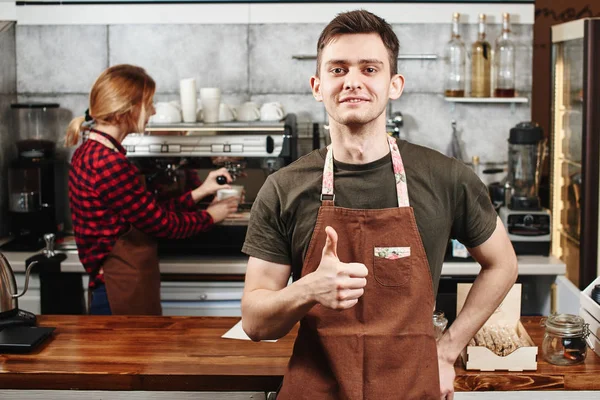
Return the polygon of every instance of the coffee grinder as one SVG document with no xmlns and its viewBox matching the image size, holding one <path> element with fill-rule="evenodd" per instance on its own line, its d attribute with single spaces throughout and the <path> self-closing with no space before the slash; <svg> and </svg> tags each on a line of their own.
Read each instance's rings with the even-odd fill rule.
<svg viewBox="0 0 600 400">
<path fill-rule="evenodd" d="M 523 122 L 518 124 L 510 130 L 508 153 L 508 173 L 505 188 L 505 203 L 499 210 L 499 215 L 507 230 L 515 251 L 519 255 L 541 255 L 548 256 L 550 250 L 551 220 L 549 210 L 541 207 L 538 192 L 541 168 L 546 148 L 542 130 L 537 123 L 530 122 Z"/>
<path fill-rule="evenodd" d="M 55 207 L 55 142 L 51 139 L 56 136 L 57 128 L 57 112 L 60 104 L 52 103 L 17 103 L 11 104 L 17 135 L 17 158 L 10 164 L 8 174 L 9 210 L 9 230 L 13 240 L 1 248 L 6 251 L 37 251 L 44 247 L 43 235 L 47 233 L 57 233 L 57 223 Z"/>
</svg>

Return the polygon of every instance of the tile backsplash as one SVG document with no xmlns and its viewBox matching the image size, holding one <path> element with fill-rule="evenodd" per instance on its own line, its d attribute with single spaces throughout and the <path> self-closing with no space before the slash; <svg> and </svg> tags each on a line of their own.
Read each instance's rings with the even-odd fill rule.
<svg viewBox="0 0 600 400">
<path fill-rule="evenodd" d="M 301 143 L 301 152 L 310 152 L 312 122 L 326 123 L 327 117 L 323 105 L 315 101 L 310 91 L 309 78 L 315 72 L 316 60 L 296 60 L 292 55 L 315 55 L 317 40 L 324 24 L 272 24 L 150 25 L 24 25 L 0 34 L 2 49 L 1 65 L 7 64 L 6 54 L 13 54 L 13 68 L 4 68 L 0 75 L 0 90 L 12 96 L 17 93 L 19 101 L 51 101 L 61 103 L 60 130 L 53 139 L 60 143 L 70 119 L 83 113 L 87 107 L 88 95 L 95 78 L 108 66 L 121 63 L 130 63 L 144 67 L 157 82 L 155 101 L 178 100 L 179 79 L 194 77 L 198 87 L 221 87 L 225 103 L 280 101 L 287 111 L 296 113 L 299 117 L 301 134 L 307 136 Z M 397 24 L 392 26 L 400 39 L 400 54 L 438 54 L 438 60 L 399 60 L 399 70 L 406 78 L 406 87 L 403 96 L 391 104 L 392 111 L 402 111 L 404 118 L 403 137 L 412 142 L 430 147 L 447 154 L 452 137 L 451 121 L 456 119 L 460 139 L 463 143 L 467 160 L 477 154 L 483 162 L 506 161 L 509 129 L 521 121 L 530 119 L 530 104 L 518 104 L 512 108 L 507 104 L 458 104 L 454 107 L 443 98 L 443 48 L 450 35 L 450 24 Z M 521 96 L 529 96 L 531 90 L 533 25 L 513 25 L 513 34 L 517 47 L 517 90 Z M 468 49 L 476 37 L 476 24 L 463 24 L 460 29 Z M 500 31 L 500 25 L 488 25 L 488 40 L 492 43 Z M 3 152 L 6 148 L 6 125 L 0 125 Z M 67 160 L 70 150 L 60 149 L 59 153 Z M 7 112 L 6 100 L 1 99 L 3 114 Z"/>
<path fill-rule="evenodd" d="M 296 112 L 302 122 L 301 131 L 308 136 L 311 122 L 326 122 L 327 117 L 323 106 L 313 100 L 308 80 L 315 70 L 315 60 L 294 60 L 293 55 L 316 55 L 316 42 L 323 26 L 319 24 L 277 24 L 143 25 L 48 26 L 16 26 L 17 92 L 20 100 L 43 100 L 59 102 L 66 111 L 67 120 L 61 122 L 65 128 L 71 116 L 81 115 L 87 107 L 87 96 L 95 79 L 104 68 L 119 63 L 131 63 L 144 67 L 157 82 L 156 101 L 178 99 L 178 80 L 189 77 L 196 77 L 197 87 L 216 86 L 221 88 L 226 102 L 237 104 L 250 100 L 259 102 L 279 100 L 289 112 Z M 404 113 L 404 132 L 408 140 L 446 152 L 451 140 L 451 120 L 456 119 L 467 158 L 478 154 L 482 161 L 501 161 L 506 159 L 506 139 L 510 128 L 520 121 L 529 119 L 530 109 L 528 104 L 518 105 L 513 109 L 507 104 L 459 104 L 453 107 L 442 98 L 444 64 L 441 56 L 449 34 L 449 24 L 399 24 L 392 26 L 400 39 L 400 54 L 438 54 L 438 60 L 399 60 L 399 71 L 407 78 L 404 95 L 392 104 L 392 109 Z M 528 97 L 531 87 L 532 25 L 514 25 L 513 30 L 517 48 L 517 91 Z M 462 24 L 461 29 L 467 46 L 475 40 L 476 24 Z M 491 43 L 499 33 L 500 25 L 488 25 L 488 36 Z"/>
<path fill-rule="evenodd" d="M 14 132 L 10 110 L 10 104 L 15 102 L 17 89 L 16 78 L 17 74 L 16 69 L 15 27 L 13 25 L 0 33 L 0 132 L 0 237 L 5 236 L 8 232 L 7 216 L 8 202 L 8 187 L 7 183 L 8 167 L 14 156 Z"/>
</svg>

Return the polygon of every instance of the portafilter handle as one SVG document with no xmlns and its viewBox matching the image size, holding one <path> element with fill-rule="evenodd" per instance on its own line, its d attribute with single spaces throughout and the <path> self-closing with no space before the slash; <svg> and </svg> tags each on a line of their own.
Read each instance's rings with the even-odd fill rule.
<svg viewBox="0 0 600 400">
<path fill-rule="evenodd" d="M 227 178 L 223 175 L 219 175 L 221 176 L 217 176 L 216 181 L 218 184 L 223 185 L 227 183 Z"/>
</svg>

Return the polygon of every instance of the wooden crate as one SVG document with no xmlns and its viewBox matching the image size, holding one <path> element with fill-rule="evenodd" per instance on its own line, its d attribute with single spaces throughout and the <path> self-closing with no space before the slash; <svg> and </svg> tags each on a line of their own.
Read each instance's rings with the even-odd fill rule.
<svg viewBox="0 0 600 400">
<path fill-rule="evenodd" d="M 507 356 L 499 356 L 486 347 L 480 346 L 468 346 L 462 351 L 461 356 L 467 370 L 493 371 L 498 370 L 518 371 L 529 370 L 537 370 L 537 362 L 538 348 L 533 342 L 520 321 L 521 299 L 521 284 L 515 284 L 511 289 L 503 301 L 483 326 L 498 325 L 507 325 L 515 328 L 520 337 L 526 340 L 531 345 L 519 348 Z M 458 284 L 457 293 L 457 315 L 460 313 L 471 288 L 472 284 Z"/>
</svg>

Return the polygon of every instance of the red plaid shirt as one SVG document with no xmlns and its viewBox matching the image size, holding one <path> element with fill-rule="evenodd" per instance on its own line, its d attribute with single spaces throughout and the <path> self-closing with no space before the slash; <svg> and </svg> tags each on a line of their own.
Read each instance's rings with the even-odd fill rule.
<svg viewBox="0 0 600 400">
<path fill-rule="evenodd" d="M 86 140 L 73 154 L 69 176 L 69 193 L 74 233 L 80 260 L 90 276 L 90 288 L 95 288 L 100 283 L 105 283 L 101 267 L 105 259 L 111 251 L 119 236 L 125 233 L 131 225 L 153 237 L 176 238 L 186 238 L 207 230 L 213 225 L 212 217 L 205 210 L 197 210 L 190 192 L 159 204 L 153 195 L 148 192 L 138 178 L 140 170 L 126 158 L 126 151 L 116 139 L 98 131 L 94 131 L 109 140 L 118 151 L 113 150 L 94 140 Z"/>
</svg>

